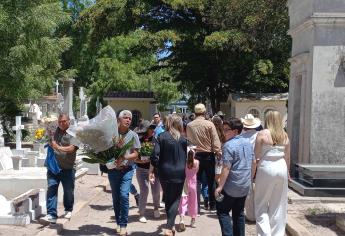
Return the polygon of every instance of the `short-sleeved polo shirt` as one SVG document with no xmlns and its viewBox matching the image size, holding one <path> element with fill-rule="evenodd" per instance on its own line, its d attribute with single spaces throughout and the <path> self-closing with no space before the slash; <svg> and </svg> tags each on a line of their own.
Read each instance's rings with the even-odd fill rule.
<svg viewBox="0 0 345 236">
<path fill-rule="evenodd" d="M 251 181 L 251 171 L 252 163 L 254 159 L 254 153 L 253 148 L 248 139 L 241 136 L 242 135 L 238 135 L 233 138 L 227 141 L 223 146 L 222 157 L 224 166 L 225 165 L 231 166 L 229 174 L 224 185 L 223 190 L 229 195 L 233 197 L 245 197 L 248 193 Z"/>
</svg>

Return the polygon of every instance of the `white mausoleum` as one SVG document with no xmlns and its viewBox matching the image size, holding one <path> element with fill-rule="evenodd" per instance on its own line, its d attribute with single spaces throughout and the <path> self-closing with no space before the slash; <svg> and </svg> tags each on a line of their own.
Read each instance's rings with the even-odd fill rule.
<svg viewBox="0 0 345 236">
<path fill-rule="evenodd" d="M 261 120 L 263 125 L 265 113 L 269 110 L 275 110 L 279 111 L 284 119 L 284 123 L 286 121 L 287 113 L 287 107 L 288 93 L 263 93 L 237 94 L 231 93 L 228 98 L 227 102 L 221 104 L 221 110 L 226 114 L 226 118 L 233 117 L 239 118 L 243 117 L 247 114 L 250 113 Z"/>
</svg>

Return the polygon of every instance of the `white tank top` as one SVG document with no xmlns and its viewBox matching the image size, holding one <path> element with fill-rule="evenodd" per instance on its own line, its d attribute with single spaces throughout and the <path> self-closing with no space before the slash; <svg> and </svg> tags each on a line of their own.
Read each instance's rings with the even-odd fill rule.
<svg viewBox="0 0 345 236">
<path fill-rule="evenodd" d="M 281 145 L 263 145 L 261 158 L 259 159 L 279 159 L 284 157 L 285 155 L 285 146 Z"/>
</svg>

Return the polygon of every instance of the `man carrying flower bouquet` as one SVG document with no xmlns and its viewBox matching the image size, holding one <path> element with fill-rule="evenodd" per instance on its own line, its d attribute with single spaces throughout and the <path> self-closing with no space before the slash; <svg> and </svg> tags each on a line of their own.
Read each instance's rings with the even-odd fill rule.
<svg viewBox="0 0 345 236">
<path fill-rule="evenodd" d="M 74 203 L 75 172 L 75 166 L 76 152 L 78 148 L 78 144 L 77 140 L 65 131 L 69 128 L 70 122 L 70 117 L 66 114 L 60 114 L 58 118 L 58 127 L 55 132 L 52 140 L 50 146 L 54 149 L 55 157 L 57 161 L 58 167 L 58 171 L 54 173 L 48 166 L 47 176 L 48 186 L 46 203 L 47 211 L 47 215 L 39 220 L 43 224 L 56 223 L 57 217 L 57 200 L 58 188 L 61 181 L 64 193 L 63 200 L 65 211 L 64 217 L 70 220 L 72 212 Z"/>
<path fill-rule="evenodd" d="M 139 139 L 137 134 L 133 131 L 129 129 L 132 121 L 132 113 L 128 110 L 124 110 L 119 113 L 118 120 L 118 128 L 119 138 L 116 145 L 119 149 L 124 145 L 130 142 L 134 142 L 131 148 L 124 153 L 126 154 L 118 158 L 111 164 L 114 164 L 112 170 L 109 165 L 107 165 L 109 170 L 108 173 L 108 177 L 112 191 L 113 206 L 115 214 L 116 224 L 117 222 L 116 232 L 120 235 L 126 235 L 127 233 L 126 227 L 128 223 L 129 201 L 129 197 L 130 187 L 132 180 L 134 172 L 134 160 L 138 158 L 138 151 L 141 147 Z"/>
</svg>

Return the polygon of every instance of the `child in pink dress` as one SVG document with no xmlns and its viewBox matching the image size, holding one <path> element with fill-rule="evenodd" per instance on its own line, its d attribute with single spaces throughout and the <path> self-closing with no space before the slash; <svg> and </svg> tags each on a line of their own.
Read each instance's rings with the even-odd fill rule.
<svg viewBox="0 0 345 236">
<path fill-rule="evenodd" d="M 184 217 L 188 211 L 188 214 L 191 218 L 191 227 L 195 227 L 195 220 L 197 216 L 198 211 L 197 194 L 197 174 L 199 167 L 199 161 L 194 158 L 195 154 L 194 150 L 188 147 L 187 153 L 187 162 L 185 171 L 186 175 L 186 178 L 179 207 L 180 222 L 179 227 L 180 232 L 185 230 Z"/>
</svg>

